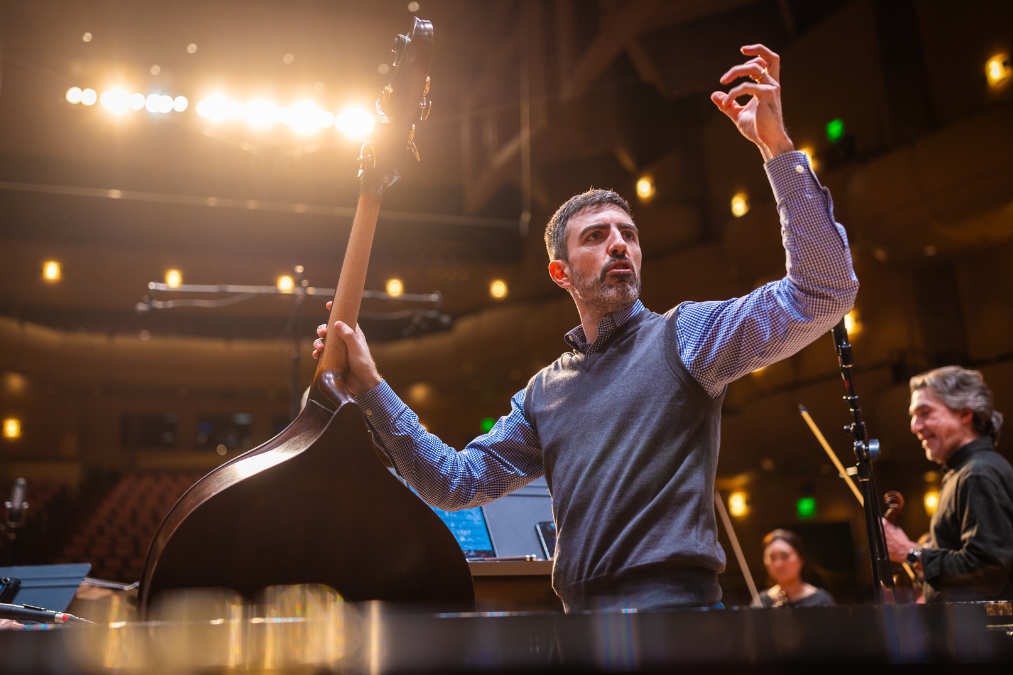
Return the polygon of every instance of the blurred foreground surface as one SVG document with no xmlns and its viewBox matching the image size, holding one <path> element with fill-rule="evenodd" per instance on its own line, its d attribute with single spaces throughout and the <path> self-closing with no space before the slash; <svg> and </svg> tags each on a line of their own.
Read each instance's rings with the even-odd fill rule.
<svg viewBox="0 0 1013 675">
<path fill-rule="evenodd" d="M 827 607 L 796 609 L 689 610 L 652 613 L 566 615 L 545 613 L 430 615 L 374 603 L 353 606 L 319 585 L 268 589 L 256 605 L 247 603 L 226 591 L 207 590 L 178 593 L 163 599 L 148 622 L 133 622 L 130 601 L 116 595 L 91 602 L 95 626 L 37 626 L 29 630 L 0 632 L 0 673 L 215 672 L 248 671 L 381 673 L 422 672 L 507 672 L 540 670 L 661 672 L 687 668 L 714 671 L 782 672 L 786 668 L 849 669 L 882 672 L 904 665 L 934 672 L 980 669 L 983 664 L 1013 663 L 1013 607 L 1008 603 L 961 603 L 932 605 Z"/>
</svg>

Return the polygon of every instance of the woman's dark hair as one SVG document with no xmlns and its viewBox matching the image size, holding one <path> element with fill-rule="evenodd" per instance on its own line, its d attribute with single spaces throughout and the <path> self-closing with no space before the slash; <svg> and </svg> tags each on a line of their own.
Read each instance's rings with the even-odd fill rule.
<svg viewBox="0 0 1013 675">
<path fill-rule="evenodd" d="M 763 546 L 764 552 L 774 542 L 779 540 L 783 541 L 793 548 L 804 563 L 806 559 L 806 555 L 800 538 L 794 533 L 790 531 L 782 529 L 775 529 L 766 535 L 763 540 Z"/>
</svg>

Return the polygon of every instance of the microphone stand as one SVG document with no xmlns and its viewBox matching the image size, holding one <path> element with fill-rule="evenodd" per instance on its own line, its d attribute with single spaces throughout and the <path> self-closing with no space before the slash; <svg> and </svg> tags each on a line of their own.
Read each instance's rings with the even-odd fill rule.
<svg viewBox="0 0 1013 675">
<path fill-rule="evenodd" d="M 856 474 L 863 497 L 874 590 L 875 604 L 884 604 L 884 587 L 889 590 L 891 599 L 894 591 L 892 571 L 878 501 L 872 463 L 880 454 L 880 445 L 877 439 L 868 440 L 866 427 L 862 417 L 859 398 L 855 391 L 852 377 L 853 357 L 844 318 L 831 330 L 847 395 L 843 398 L 848 402 L 854 422 L 845 426 L 845 431 L 854 436 L 854 451 L 857 459 Z"/>
</svg>

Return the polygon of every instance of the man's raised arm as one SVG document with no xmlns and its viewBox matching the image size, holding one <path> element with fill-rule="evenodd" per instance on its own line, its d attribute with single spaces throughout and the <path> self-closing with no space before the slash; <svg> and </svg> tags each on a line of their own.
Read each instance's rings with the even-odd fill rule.
<svg viewBox="0 0 1013 675">
<path fill-rule="evenodd" d="M 777 203 L 786 255 L 786 276 L 747 295 L 722 302 L 684 303 L 676 316 L 680 354 L 689 371 L 711 396 L 717 397 L 728 383 L 754 370 L 791 356 L 829 330 L 853 306 L 858 287 L 844 228 L 834 221 L 832 201 L 828 190 L 820 185 L 805 155 L 795 150 L 784 128 L 780 98 L 780 57 L 762 45 L 743 46 L 742 53 L 756 57 L 725 72 L 720 81 L 727 84 L 742 76 L 754 80 L 736 86 L 727 93 L 715 92 L 711 100 L 733 121 L 744 136 L 756 144 L 765 161 L 765 168 Z M 737 104 L 735 98 L 746 95 L 753 96 L 745 106 Z"/>
</svg>

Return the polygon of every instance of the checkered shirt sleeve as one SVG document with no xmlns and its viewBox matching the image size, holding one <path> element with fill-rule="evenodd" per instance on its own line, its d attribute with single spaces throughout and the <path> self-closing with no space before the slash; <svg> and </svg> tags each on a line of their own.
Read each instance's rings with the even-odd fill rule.
<svg viewBox="0 0 1013 675">
<path fill-rule="evenodd" d="M 544 471 L 539 440 L 523 414 L 525 390 L 518 392 L 511 400 L 511 411 L 498 420 L 489 433 L 477 437 L 459 452 L 425 430 L 414 412 L 407 407 L 384 381 L 372 390 L 358 397 L 357 401 L 374 435 L 374 439 L 391 460 L 396 470 L 430 506 L 450 511 L 480 506 L 516 490 L 542 475 Z"/>
<path fill-rule="evenodd" d="M 845 230 L 833 218 L 833 203 L 828 190 L 819 184 L 804 153 L 790 151 L 766 162 L 765 167 L 776 200 L 782 226 L 782 239 L 786 252 L 786 276 L 759 288 L 745 296 L 724 301 L 688 302 L 681 306 L 677 317 L 678 345 L 683 362 L 694 377 L 712 397 L 718 396 L 727 384 L 750 372 L 791 356 L 831 329 L 853 306 L 859 285 L 854 273 Z"/>
</svg>

